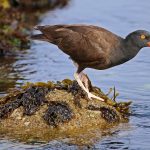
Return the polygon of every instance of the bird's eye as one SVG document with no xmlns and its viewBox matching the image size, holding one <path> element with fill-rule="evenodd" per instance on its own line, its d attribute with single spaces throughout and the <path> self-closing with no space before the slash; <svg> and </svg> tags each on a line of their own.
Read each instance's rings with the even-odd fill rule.
<svg viewBox="0 0 150 150">
<path fill-rule="evenodd" d="M 142 40 L 146 39 L 146 36 L 145 35 L 141 35 L 140 37 Z"/>
</svg>

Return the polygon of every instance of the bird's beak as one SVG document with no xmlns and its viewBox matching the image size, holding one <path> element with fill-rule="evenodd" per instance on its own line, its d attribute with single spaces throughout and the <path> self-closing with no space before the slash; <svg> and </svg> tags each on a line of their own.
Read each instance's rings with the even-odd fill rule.
<svg viewBox="0 0 150 150">
<path fill-rule="evenodd" d="M 150 47 L 150 42 L 147 42 L 147 46 Z"/>
</svg>

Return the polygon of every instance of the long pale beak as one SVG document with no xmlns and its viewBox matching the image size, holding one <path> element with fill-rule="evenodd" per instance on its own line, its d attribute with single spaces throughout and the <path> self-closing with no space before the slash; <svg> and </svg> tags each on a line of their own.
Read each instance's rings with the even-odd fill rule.
<svg viewBox="0 0 150 150">
<path fill-rule="evenodd" d="M 147 46 L 150 47 L 150 42 L 147 42 Z"/>
</svg>

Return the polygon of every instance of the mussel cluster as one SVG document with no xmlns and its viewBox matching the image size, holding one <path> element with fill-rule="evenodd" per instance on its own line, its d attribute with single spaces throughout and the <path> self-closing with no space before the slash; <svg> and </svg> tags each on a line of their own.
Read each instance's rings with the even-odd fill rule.
<svg viewBox="0 0 150 150">
<path fill-rule="evenodd" d="M 106 121 L 110 123 L 117 122 L 118 122 L 120 118 L 119 117 L 118 115 L 113 109 L 102 106 L 103 107 L 96 107 L 92 105 L 89 105 L 88 108 L 90 110 L 96 111 L 100 111 L 101 113 L 101 117 L 105 119 Z"/>
<path fill-rule="evenodd" d="M 55 127 L 59 125 L 59 123 L 63 123 L 67 122 L 72 119 L 73 115 L 73 113 L 71 109 L 67 103 L 63 102 L 56 102 L 52 101 L 54 102 L 49 103 L 49 107 L 47 111 L 44 116 L 44 120 L 50 125 L 55 126 Z"/>
</svg>

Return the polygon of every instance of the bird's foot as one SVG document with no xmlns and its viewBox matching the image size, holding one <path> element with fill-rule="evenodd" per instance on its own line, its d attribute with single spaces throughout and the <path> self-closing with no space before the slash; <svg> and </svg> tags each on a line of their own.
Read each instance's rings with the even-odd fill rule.
<svg viewBox="0 0 150 150">
<path fill-rule="evenodd" d="M 74 76 L 79 85 L 83 90 L 84 91 L 87 93 L 88 97 L 88 98 L 92 100 L 92 98 L 95 99 L 97 99 L 101 101 L 105 101 L 105 100 L 97 96 L 96 96 L 89 92 L 89 87 L 87 87 L 88 85 L 88 80 L 89 80 L 87 76 L 83 73 L 81 73 L 81 76 L 84 77 L 84 82 L 85 80 L 84 84 L 85 82 L 86 87 L 84 86 L 82 81 L 81 80 L 79 76 L 79 73 L 75 73 Z"/>
<path fill-rule="evenodd" d="M 91 101 L 93 97 L 93 99 L 97 99 L 101 101 L 105 101 L 105 100 L 97 96 L 96 96 L 93 94 L 89 92 L 88 94 L 87 92 L 88 96 L 88 97 Z"/>
</svg>

